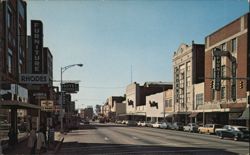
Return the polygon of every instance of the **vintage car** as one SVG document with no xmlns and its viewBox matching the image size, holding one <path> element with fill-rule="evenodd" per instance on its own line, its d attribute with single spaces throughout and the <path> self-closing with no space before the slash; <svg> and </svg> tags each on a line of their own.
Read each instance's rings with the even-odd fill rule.
<svg viewBox="0 0 250 155">
<path fill-rule="evenodd" d="M 237 141 L 240 140 L 248 139 L 248 141 L 250 136 L 248 128 L 243 126 L 238 126 L 226 125 L 222 128 L 219 128 L 215 130 L 216 135 L 220 137 L 219 138 L 223 139 L 225 137 L 232 138 Z"/>
<path fill-rule="evenodd" d="M 201 127 L 198 128 L 198 132 L 201 133 L 215 134 L 215 130 L 218 128 L 222 128 L 224 126 L 220 124 L 205 124 L 205 126 Z"/>
<path fill-rule="evenodd" d="M 183 130 L 185 131 L 192 132 L 197 132 L 198 131 L 198 127 L 200 127 L 195 123 L 188 123 L 187 125 L 183 126 Z"/>
<path fill-rule="evenodd" d="M 173 125 L 172 123 L 170 128 L 173 130 L 183 130 L 183 126 L 184 126 L 182 122 L 174 122 Z"/>
</svg>

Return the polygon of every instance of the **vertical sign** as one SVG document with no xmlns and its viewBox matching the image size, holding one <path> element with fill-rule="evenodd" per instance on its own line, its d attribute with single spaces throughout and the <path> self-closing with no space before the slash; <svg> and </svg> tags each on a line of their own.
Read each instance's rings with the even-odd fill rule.
<svg viewBox="0 0 250 155">
<path fill-rule="evenodd" d="M 221 56 L 215 56 L 215 90 L 220 91 L 221 85 Z"/>
<path fill-rule="evenodd" d="M 43 71 L 43 65 L 42 61 L 43 57 L 43 25 L 41 21 L 37 20 L 32 20 L 31 23 L 31 33 L 32 51 L 32 73 L 35 74 L 41 74 Z"/>
<path fill-rule="evenodd" d="M 232 83 L 231 90 L 232 88 L 231 92 L 232 100 L 235 101 L 236 101 L 236 61 L 232 61 Z"/>
</svg>

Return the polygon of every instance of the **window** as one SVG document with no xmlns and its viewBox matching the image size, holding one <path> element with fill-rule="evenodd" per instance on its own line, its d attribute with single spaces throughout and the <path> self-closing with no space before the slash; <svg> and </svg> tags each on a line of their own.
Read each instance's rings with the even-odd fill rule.
<svg viewBox="0 0 250 155">
<path fill-rule="evenodd" d="M 196 105 L 202 105 L 203 103 L 203 94 L 202 93 L 200 94 L 196 94 Z"/>
<path fill-rule="evenodd" d="M 224 51 L 228 50 L 226 48 L 226 43 L 223 43 L 221 46 L 221 50 Z"/>
<path fill-rule="evenodd" d="M 166 100 L 165 103 L 165 107 L 168 108 L 172 107 L 172 99 L 168 99 L 170 100 Z"/>
<path fill-rule="evenodd" d="M 235 37 L 233 40 L 232 38 L 232 52 L 235 52 L 237 47 L 237 41 Z"/>
<path fill-rule="evenodd" d="M 221 68 L 221 75 L 222 77 L 226 77 L 226 69 L 225 65 L 222 65 Z"/>
<path fill-rule="evenodd" d="M 186 92 L 186 99 L 187 103 L 190 103 L 191 99 L 191 95 L 189 91 L 187 94 Z"/>
<path fill-rule="evenodd" d="M 12 12 L 10 8 L 8 8 L 7 17 L 7 24 L 8 28 L 11 28 L 13 24 L 13 17 Z"/>
<path fill-rule="evenodd" d="M 221 99 L 225 99 L 226 91 L 225 87 L 221 87 Z"/>
<path fill-rule="evenodd" d="M 216 90 L 212 89 L 212 100 L 215 100 L 215 91 Z"/>
<path fill-rule="evenodd" d="M 13 54 L 11 50 L 12 49 L 8 49 L 8 72 L 11 73 L 12 73 L 12 68 L 13 58 Z"/>
</svg>

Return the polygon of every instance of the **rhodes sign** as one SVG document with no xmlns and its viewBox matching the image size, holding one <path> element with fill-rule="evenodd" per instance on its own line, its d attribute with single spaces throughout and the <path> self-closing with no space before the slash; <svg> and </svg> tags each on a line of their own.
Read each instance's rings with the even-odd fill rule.
<svg viewBox="0 0 250 155">
<path fill-rule="evenodd" d="M 27 84 L 47 84 L 49 83 L 48 76 L 47 74 L 20 74 L 20 83 Z"/>
</svg>

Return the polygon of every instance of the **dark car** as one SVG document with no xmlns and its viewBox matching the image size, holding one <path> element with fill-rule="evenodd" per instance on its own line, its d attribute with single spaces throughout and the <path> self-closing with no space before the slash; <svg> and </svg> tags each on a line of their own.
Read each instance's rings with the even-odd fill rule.
<svg viewBox="0 0 250 155">
<path fill-rule="evenodd" d="M 237 140 L 241 140 L 248 139 L 248 141 L 250 136 L 248 128 L 243 126 L 238 126 L 226 125 L 222 128 L 219 128 L 215 130 L 216 135 L 220 136 L 218 137 L 222 139 L 225 137 L 233 138 L 233 139 L 237 141 Z"/>
<path fill-rule="evenodd" d="M 170 128 L 173 130 L 183 130 L 183 128 L 184 124 L 180 122 L 174 122 L 171 126 Z"/>
</svg>

